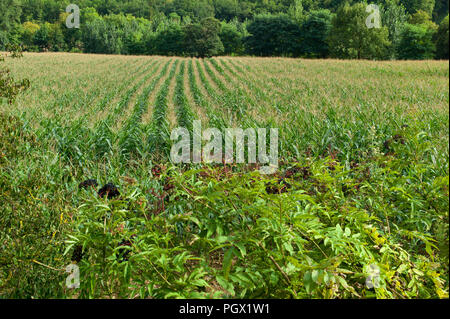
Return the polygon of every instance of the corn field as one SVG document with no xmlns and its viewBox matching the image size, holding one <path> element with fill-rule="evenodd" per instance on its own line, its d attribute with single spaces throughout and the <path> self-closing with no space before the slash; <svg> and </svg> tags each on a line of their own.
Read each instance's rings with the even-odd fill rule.
<svg viewBox="0 0 450 319">
<path fill-rule="evenodd" d="M 0 298 L 411 298 L 448 298 L 449 64 L 441 61 L 392 62 L 223 57 L 200 59 L 170 57 L 116 56 L 55 53 L 39 54 L 27 53 L 22 59 L 6 60 L 16 79 L 28 78 L 32 86 L 12 104 L 0 103 Z M 278 128 L 280 169 L 276 175 L 262 176 L 250 165 L 176 165 L 170 162 L 171 131 L 180 126 L 192 133 L 194 121 L 201 121 L 203 127 L 226 128 Z M 96 189 L 79 187 L 86 179 L 96 179 L 101 187 L 110 181 L 120 189 L 119 198 L 99 197 Z M 81 273 L 79 289 L 67 289 L 64 267 L 76 261 Z M 366 287 L 367 267 L 374 264 L 380 268 L 379 285 L 373 289 Z M 75 249 L 82 251 L 82 258 L 73 258 Z"/>
</svg>

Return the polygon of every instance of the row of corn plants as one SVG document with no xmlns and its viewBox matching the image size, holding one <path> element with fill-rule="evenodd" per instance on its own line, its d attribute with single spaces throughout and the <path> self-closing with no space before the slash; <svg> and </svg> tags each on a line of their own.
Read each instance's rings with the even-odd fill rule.
<svg viewBox="0 0 450 319">
<path fill-rule="evenodd" d="M 243 91 L 241 87 L 236 87 L 235 90 L 228 90 L 226 86 L 219 77 L 218 78 L 206 60 L 203 63 L 205 69 L 209 76 L 222 92 L 220 99 L 221 103 L 220 104 L 224 109 L 227 113 L 227 116 L 231 124 L 232 123 L 239 123 L 241 119 L 247 120 L 251 120 L 246 115 L 250 107 L 254 104 L 251 98 Z M 217 69 L 218 73 L 222 76 L 224 76 L 225 80 L 228 81 L 227 76 L 221 67 L 217 68 L 218 64 L 212 63 L 213 67 Z"/>
<path fill-rule="evenodd" d="M 189 103 L 185 93 L 184 81 L 186 70 L 186 62 L 182 61 L 180 65 L 180 70 L 176 78 L 176 84 L 174 96 L 174 100 L 176 108 L 178 124 L 179 126 L 187 129 L 192 133 L 193 125 L 194 115 L 189 105 Z"/>
<path fill-rule="evenodd" d="M 144 125 L 142 125 L 141 120 L 149 105 L 149 96 L 161 79 L 167 72 L 170 62 L 168 60 L 157 77 L 153 79 L 151 83 L 145 88 L 137 100 L 132 113 L 128 119 L 127 119 L 118 135 L 119 153 L 128 158 L 132 156 L 142 156 L 145 150 L 144 145 L 145 141 L 144 137 L 145 131 Z"/>
<path fill-rule="evenodd" d="M 100 119 L 97 123 L 92 137 L 88 143 L 91 149 L 95 152 L 95 156 L 99 157 L 103 157 L 106 155 L 110 156 L 113 152 L 117 136 L 116 135 L 112 128 L 117 122 L 120 116 L 128 106 L 132 98 L 136 93 L 150 78 L 154 76 L 158 69 L 159 65 L 155 60 L 146 67 L 137 75 L 138 77 L 145 73 L 145 76 L 141 79 L 135 85 L 128 89 L 114 108 L 110 112 L 105 119 Z M 123 86 L 126 87 L 130 83 L 124 83 Z"/>
<path fill-rule="evenodd" d="M 147 128 L 147 142 L 149 152 L 156 157 L 166 158 L 170 151 L 169 147 L 170 143 L 170 127 L 167 118 L 167 109 L 169 86 L 176 73 L 179 62 L 179 60 L 175 60 L 172 65 L 169 75 L 162 85 L 156 97 L 156 100 L 154 105 L 152 121 Z"/>
<path fill-rule="evenodd" d="M 144 80 L 153 75 L 150 73 L 142 80 L 126 93 L 119 102 L 114 110 L 109 114 L 107 118 L 96 123 L 94 129 L 90 129 L 86 123 L 89 121 L 85 116 L 75 120 L 66 121 L 69 119 L 62 114 L 54 119 L 46 120 L 42 134 L 42 138 L 55 141 L 56 146 L 59 151 L 67 161 L 75 163 L 82 166 L 85 161 L 90 158 L 93 152 L 97 157 L 111 152 L 112 145 L 114 141 L 114 136 L 110 129 L 109 125 L 114 119 L 127 105 L 132 95 L 144 82 Z"/>
</svg>

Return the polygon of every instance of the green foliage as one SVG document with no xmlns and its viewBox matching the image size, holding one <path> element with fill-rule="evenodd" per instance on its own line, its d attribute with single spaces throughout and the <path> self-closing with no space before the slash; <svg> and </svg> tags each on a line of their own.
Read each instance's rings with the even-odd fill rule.
<svg viewBox="0 0 450 319">
<path fill-rule="evenodd" d="M 35 33 L 33 43 L 39 47 L 41 51 L 65 51 L 65 46 L 64 35 L 62 31 L 61 25 L 57 24 L 52 24 L 45 22 Z"/>
<path fill-rule="evenodd" d="M 438 23 L 443 21 L 442 20 L 449 14 L 449 1 L 447 0 L 436 0 L 433 14 L 433 21 L 434 21 Z"/>
<path fill-rule="evenodd" d="M 448 175 L 434 178 L 435 167 L 429 160 L 429 137 L 423 132 L 406 129 L 402 131 L 406 143 L 391 144 L 395 155 L 373 155 L 351 170 L 332 158 L 310 159 L 286 165 L 278 176 L 263 176 L 253 171 L 238 172 L 233 168 L 169 169 L 149 185 L 151 195 L 145 195 L 145 185 L 129 187 L 121 199 L 108 201 L 98 199 L 87 192 L 78 210 L 74 231 L 68 236 L 66 253 L 76 245 L 82 245 L 86 257 L 81 261 L 81 297 L 202 298 L 214 297 L 267 298 L 413 298 L 448 297 L 448 230 Z M 380 287 L 373 291 L 366 289 L 367 267 L 373 263 L 380 268 Z M 126 249 L 130 251 L 124 261 L 118 244 L 124 240 L 132 242 Z M 279 183 L 282 174 L 289 186 L 288 191 L 283 191 Z M 169 180 L 175 188 L 172 192 L 162 190 Z"/>
<path fill-rule="evenodd" d="M 408 59 L 412 60 L 427 59 L 432 59 L 434 56 L 435 46 L 433 42 L 433 30 L 426 25 L 417 25 L 405 24 L 401 32 L 400 40 L 397 46 L 397 55 L 399 59 Z"/>
<path fill-rule="evenodd" d="M 22 28 L 22 32 L 21 39 L 23 44 L 28 48 L 34 46 L 34 40 L 36 32 L 40 29 L 40 25 L 36 24 L 28 21 L 23 24 Z"/>
<path fill-rule="evenodd" d="M 403 5 L 399 4 L 397 0 L 387 0 L 381 8 L 380 12 L 382 24 L 387 27 L 389 34 L 389 40 L 392 44 L 389 49 L 390 53 L 389 52 L 390 58 L 395 58 L 396 56 L 395 48 L 400 40 L 400 34 L 403 24 L 407 21 L 408 17 L 406 10 Z"/>
<path fill-rule="evenodd" d="M 400 2 L 404 5 L 408 12 L 408 13 L 413 14 L 418 11 L 421 10 L 427 13 L 431 16 L 433 12 L 435 4 L 435 0 L 400 0 Z"/>
<path fill-rule="evenodd" d="M 222 21 L 230 21 L 236 18 L 244 19 L 247 18 L 248 10 L 247 12 L 241 7 L 237 1 L 229 0 L 215 0 L 214 3 L 215 14 L 216 18 Z"/>
<path fill-rule="evenodd" d="M 384 59 L 387 55 L 387 50 L 390 45 L 388 37 L 388 30 L 384 25 L 380 28 L 367 28 L 366 23 L 367 16 L 365 3 L 359 3 L 352 6 L 346 4 L 338 9 L 332 21 L 332 26 L 329 37 L 329 44 L 331 56 L 338 58 L 377 59 Z"/>
<path fill-rule="evenodd" d="M 69 177 L 67 167 L 61 167 L 56 154 L 38 154 L 37 150 L 42 147 L 37 141 L 36 136 L 26 130 L 25 124 L 16 117 L 0 114 L 0 186 L 1 190 L 0 197 L 1 204 L 0 209 L 0 259 L 0 297 L 19 298 L 29 297 L 52 298 L 63 297 L 62 284 L 65 278 L 64 271 L 55 271 L 39 264 L 60 264 L 64 246 L 60 238 L 68 226 L 69 213 L 67 207 L 68 191 L 61 189 L 55 181 L 59 182 Z M 31 164 L 28 156 L 33 153 L 37 162 L 47 163 L 44 165 Z M 47 185 L 46 190 L 51 192 L 53 196 L 47 197 L 41 185 Z"/>
<path fill-rule="evenodd" d="M 11 71 L 7 68 L 2 66 L 3 63 L 5 63 L 5 57 L 0 54 L 0 103 L 2 103 L 5 98 L 9 104 L 12 104 L 15 100 L 18 94 L 25 90 L 29 88 L 30 84 L 29 79 L 24 79 L 20 81 L 16 81 L 12 75 L 11 76 Z M 20 47 L 16 45 L 8 45 L 11 51 L 11 58 L 19 58 L 23 55 Z"/>
<path fill-rule="evenodd" d="M 7 44 L 16 42 L 17 33 L 19 21 L 21 10 L 20 1 L 16 0 L 2 0 L 0 3 L 0 13 L 1 11 L 0 20 L 0 49 L 4 49 Z"/>
<path fill-rule="evenodd" d="M 227 23 L 223 22 L 221 28 L 219 36 L 224 47 L 224 55 L 230 55 L 234 54 L 239 55 L 244 53 L 244 46 L 243 41 L 244 37 L 242 32 L 238 28 L 238 24 L 234 23 Z"/>
<path fill-rule="evenodd" d="M 256 17 L 247 27 L 247 29 L 250 34 L 245 40 L 245 44 L 249 53 L 260 56 L 286 55 L 287 56 L 298 56 L 300 52 L 300 41 L 301 33 L 300 28 L 289 16 L 285 15 L 271 16 L 273 15 L 262 15 Z"/>
<path fill-rule="evenodd" d="M 103 19 L 97 19 L 93 21 L 84 25 L 83 39 L 82 39 L 84 48 L 86 52 L 93 53 L 102 53 L 117 54 L 121 53 L 123 46 L 122 38 L 118 35 L 120 31 L 115 25 L 106 23 Z"/>
<path fill-rule="evenodd" d="M 176 55 L 182 55 L 184 50 L 183 44 L 184 42 L 184 34 L 182 29 L 180 25 L 176 24 L 170 24 L 167 29 L 160 31 L 156 36 L 153 42 L 153 52 L 157 54 L 167 55 L 171 56 Z"/>
<path fill-rule="evenodd" d="M 192 57 L 198 57 L 202 58 L 216 56 L 222 54 L 224 50 L 224 47 L 219 36 L 221 25 L 219 21 L 213 18 L 207 18 L 196 24 L 189 24 L 184 27 L 184 48 L 186 54 Z"/>
<path fill-rule="evenodd" d="M 329 55 L 329 48 L 327 40 L 331 27 L 331 23 L 332 17 L 331 12 L 327 10 L 311 11 L 307 17 L 301 28 L 302 40 L 301 45 L 302 49 L 302 53 L 309 57 L 315 57 L 324 58 Z"/>
<path fill-rule="evenodd" d="M 242 0 L 193 0 L 156 1 L 138 0 L 123 1 L 111 0 L 105 1 L 83 0 L 75 1 L 81 8 L 81 28 L 70 29 L 65 26 L 67 1 L 42 0 L 9 0 L 5 15 L 1 18 L 0 45 L 4 47 L 8 43 L 21 43 L 27 51 L 65 51 L 72 52 L 192 56 L 239 55 L 325 57 L 379 59 L 396 59 L 395 49 L 400 41 L 400 31 L 408 19 L 410 24 L 426 24 L 433 29 L 448 13 L 448 2 L 431 0 L 385 0 L 377 2 L 381 9 L 382 29 L 364 30 L 364 22 L 368 15 L 365 11 L 366 3 L 344 0 L 322 0 L 317 2 L 309 0 Z M 330 28 L 330 14 L 334 16 L 334 26 Z M 213 19 L 218 19 L 222 26 L 217 33 L 217 22 Z M 250 24 L 254 33 L 248 34 L 247 28 Z"/>
<path fill-rule="evenodd" d="M 430 24 L 431 26 L 432 20 L 431 22 L 431 17 L 427 12 L 420 10 L 415 13 L 411 15 L 408 21 L 408 23 L 413 24 Z"/>
<path fill-rule="evenodd" d="M 439 27 L 436 34 L 436 45 L 437 55 L 436 53 L 437 58 L 442 59 L 449 59 L 449 16 L 447 15 L 444 19 L 439 26 Z"/>
</svg>

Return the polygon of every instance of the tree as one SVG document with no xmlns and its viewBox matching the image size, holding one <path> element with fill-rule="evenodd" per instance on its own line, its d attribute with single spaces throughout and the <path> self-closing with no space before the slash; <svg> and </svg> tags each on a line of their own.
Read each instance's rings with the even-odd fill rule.
<svg viewBox="0 0 450 319">
<path fill-rule="evenodd" d="M 168 27 L 158 32 L 149 45 L 148 50 L 153 52 L 157 54 L 173 56 L 174 55 L 182 55 L 184 51 L 184 33 L 180 25 L 173 23 L 169 23 Z"/>
<path fill-rule="evenodd" d="M 132 16 L 127 16 L 127 22 L 124 28 L 123 38 L 124 46 L 124 54 L 141 54 L 145 53 L 145 34 L 152 33 L 151 24 L 148 20 L 141 18 L 136 19 Z"/>
<path fill-rule="evenodd" d="M 310 57 L 317 57 L 324 58 L 328 56 L 329 52 L 329 48 L 327 40 L 331 28 L 331 24 L 332 16 L 329 10 L 323 9 L 324 10 L 312 11 L 310 12 L 305 21 L 301 27 L 301 32 L 303 39 L 301 45 L 302 49 L 302 53 Z"/>
<path fill-rule="evenodd" d="M 408 60 L 431 59 L 435 56 L 434 55 L 435 47 L 433 41 L 433 32 L 425 25 L 413 25 L 408 23 L 403 26 L 400 37 L 401 39 L 397 47 L 397 54 L 398 58 Z"/>
<path fill-rule="evenodd" d="M 2 66 L 6 56 L 0 55 L 0 105 L 3 101 L 1 100 L 6 99 L 10 105 L 15 101 L 18 94 L 25 90 L 29 88 L 30 82 L 27 78 L 20 81 L 16 81 L 11 75 L 11 71 L 7 68 Z M 20 57 L 21 55 L 21 50 L 18 55 L 15 51 L 13 56 Z"/>
<path fill-rule="evenodd" d="M 62 51 L 66 49 L 64 38 L 61 27 L 58 23 L 54 24 L 49 23 L 45 22 L 35 34 L 34 39 L 34 44 L 38 46 L 42 51 Z"/>
<path fill-rule="evenodd" d="M 174 0 L 165 2 L 163 6 L 160 8 L 166 15 L 170 15 L 172 13 L 176 13 L 182 18 L 188 16 L 192 18 L 197 22 L 208 17 L 214 17 L 214 8 L 209 1 L 205 0 L 199 0 L 195 1 L 189 0 Z"/>
<path fill-rule="evenodd" d="M 398 43 L 400 39 L 400 32 L 403 25 L 407 20 L 408 16 L 405 9 L 403 5 L 398 3 L 398 0 L 385 0 L 384 4 L 381 6 L 380 15 L 381 13 L 382 25 L 387 27 L 389 34 L 389 40 L 392 44 L 389 48 L 389 55 L 391 58 L 395 58 L 395 48 Z"/>
<path fill-rule="evenodd" d="M 232 53 L 238 54 L 242 54 L 244 50 L 243 45 L 243 35 L 238 29 L 236 23 L 229 23 L 223 22 L 219 36 L 223 44 L 224 48 L 224 54 L 229 55 L 234 54 Z"/>
<path fill-rule="evenodd" d="M 379 28 L 368 28 L 366 24 L 366 20 L 368 16 L 366 9 L 367 4 L 363 3 L 359 3 L 351 6 L 347 4 L 339 8 L 332 20 L 332 26 L 328 40 L 331 55 L 336 58 L 381 59 L 388 57 L 388 49 L 390 45 L 388 29 L 384 26 Z"/>
<path fill-rule="evenodd" d="M 5 48 L 7 44 L 16 42 L 18 35 L 18 26 L 20 21 L 19 18 L 21 14 L 21 9 L 19 0 L 1 0 L 0 3 L 0 49 Z"/>
<path fill-rule="evenodd" d="M 261 56 L 299 56 L 301 51 L 301 33 L 300 26 L 293 21 L 289 16 L 283 14 L 281 15 L 259 15 L 248 25 L 247 29 L 250 34 L 245 40 L 245 43 L 248 53 Z"/>
<path fill-rule="evenodd" d="M 288 11 L 289 15 L 293 18 L 292 19 L 298 23 L 301 23 L 304 17 L 304 13 L 303 0 L 293 0 L 293 4 L 290 7 Z"/>
<path fill-rule="evenodd" d="M 144 0 L 135 0 L 131 1 L 124 1 L 119 4 L 120 8 L 120 12 L 122 12 L 125 14 L 130 14 L 138 18 L 143 18 L 148 17 L 148 14 L 150 10 L 150 6 L 148 1 Z"/>
<path fill-rule="evenodd" d="M 66 44 L 68 50 L 77 49 L 75 50 L 80 50 L 81 44 L 82 33 L 80 28 L 67 28 L 66 24 L 66 20 L 69 15 L 69 13 L 63 12 L 61 14 L 60 12 L 60 17 L 58 22 L 63 34 L 65 44 Z"/>
<path fill-rule="evenodd" d="M 436 34 L 436 57 L 439 59 L 449 59 L 449 15 L 447 15 L 442 21 Z"/>
<path fill-rule="evenodd" d="M 409 14 L 413 14 L 418 11 L 421 10 L 426 12 L 431 16 L 433 12 L 435 5 L 435 0 L 401 0 L 400 2 L 403 4 Z"/>
<path fill-rule="evenodd" d="M 21 21 L 41 21 L 43 20 L 44 12 L 43 14 L 44 8 L 44 4 L 42 0 L 22 0 Z"/>
<path fill-rule="evenodd" d="M 435 3 L 435 5 L 433 13 L 433 21 L 435 21 L 438 23 L 442 22 L 442 21 L 449 13 L 449 0 L 436 0 Z"/>
<path fill-rule="evenodd" d="M 437 26 L 431 19 L 431 15 L 430 15 L 426 12 L 422 10 L 418 10 L 418 11 L 409 17 L 408 23 L 413 24 L 424 24 L 428 26 L 429 28 L 437 30 Z"/>
<path fill-rule="evenodd" d="M 34 39 L 35 35 L 40 28 L 41 27 L 37 24 L 32 22 L 26 21 L 22 26 L 22 30 L 21 39 L 23 44 L 28 48 L 32 47 L 34 44 Z"/>
<path fill-rule="evenodd" d="M 214 56 L 222 54 L 224 50 L 224 47 L 219 36 L 219 33 L 221 29 L 221 24 L 216 18 L 207 18 L 196 24 L 189 24 L 184 27 L 185 42 L 184 40 L 185 53 L 191 56 L 195 56 L 201 58 Z"/>
<path fill-rule="evenodd" d="M 237 1 L 235 0 L 214 0 L 215 17 L 218 19 L 222 21 L 230 21 L 238 16 L 240 11 L 239 5 Z"/>
<path fill-rule="evenodd" d="M 120 36 L 119 31 L 112 23 L 108 23 L 101 18 L 99 18 L 89 22 L 83 24 L 82 37 L 83 46 L 86 52 L 91 53 L 119 54 L 122 52 L 123 44 L 122 40 Z"/>
<path fill-rule="evenodd" d="M 379 5 L 383 28 L 379 29 L 369 29 L 364 25 L 369 13 L 365 11 L 367 0 L 322 0 L 112 0 L 0 0 L 0 50 L 6 48 L 8 44 L 20 44 L 30 51 L 38 48 L 56 51 L 66 50 L 96 53 L 188 55 L 247 54 L 262 56 L 302 56 L 323 58 L 329 56 L 341 58 L 365 58 L 370 59 L 395 58 L 403 25 L 407 22 L 413 25 L 426 25 L 436 32 L 440 23 L 448 13 L 448 0 L 370 0 Z M 64 21 L 68 15 L 65 11 L 66 6 L 73 2 L 81 8 L 81 28 L 67 28 Z M 203 22 L 215 17 L 219 19 L 221 26 L 218 33 L 206 31 Z M 389 33 L 386 40 L 385 27 Z M 434 40 L 437 46 L 437 34 Z"/>
</svg>

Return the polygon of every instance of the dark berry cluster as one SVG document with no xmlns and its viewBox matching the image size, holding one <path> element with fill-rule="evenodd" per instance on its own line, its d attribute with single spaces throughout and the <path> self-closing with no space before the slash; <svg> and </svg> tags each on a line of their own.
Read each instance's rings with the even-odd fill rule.
<svg viewBox="0 0 450 319">
<path fill-rule="evenodd" d="M 80 245 L 76 245 L 73 251 L 71 260 L 74 262 L 78 263 L 82 260 L 83 256 L 83 247 Z"/>
<path fill-rule="evenodd" d="M 275 183 L 271 182 L 271 183 L 266 184 L 266 190 L 267 194 L 279 194 L 288 192 L 291 187 L 293 187 L 284 179 L 286 178 L 278 178 L 277 182 Z"/>
<path fill-rule="evenodd" d="M 103 199 L 106 195 L 108 199 L 112 199 L 120 196 L 120 192 L 118 188 L 112 183 L 109 183 L 105 185 L 98 191 L 98 195 Z M 98 186 L 98 182 L 94 179 L 88 179 L 79 184 L 79 188 L 82 189 L 87 189 L 90 187 L 95 188 Z"/>
<path fill-rule="evenodd" d="M 109 183 L 104 186 L 98 191 L 98 195 L 102 198 L 106 197 L 104 196 L 106 195 L 108 199 L 112 199 L 120 196 L 120 193 L 117 187 L 112 183 Z"/>
</svg>

